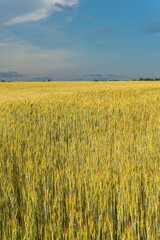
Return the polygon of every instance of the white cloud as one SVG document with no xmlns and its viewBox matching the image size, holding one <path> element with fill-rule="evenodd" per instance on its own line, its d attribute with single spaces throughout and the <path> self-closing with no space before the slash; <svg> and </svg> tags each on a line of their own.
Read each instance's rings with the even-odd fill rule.
<svg viewBox="0 0 160 240">
<path fill-rule="evenodd" d="M 67 17 L 66 22 L 68 22 L 68 23 L 72 21 L 73 19 L 72 15 L 71 17 Z"/>
<path fill-rule="evenodd" d="M 40 9 L 40 10 L 33 12 L 20 16 L 13 18 L 8 21 L 5 22 L 4 25 L 10 25 L 19 23 L 33 21 L 37 21 L 43 19 L 45 19 L 48 15 L 48 11 L 47 13 L 46 9 Z"/>
<path fill-rule="evenodd" d="M 82 55 L 78 50 L 70 49 L 45 49 L 38 47 L 30 45 L 25 42 L 13 42 L 7 43 L 7 48 L 0 48 L 0 72 L 17 72 L 21 74 L 25 74 L 32 77 L 37 76 L 52 76 L 56 79 L 70 79 L 75 72 L 77 71 L 78 65 L 75 61 Z"/>
<path fill-rule="evenodd" d="M 8 45 L 5 43 L 1 43 L 0 41 L 0 49 L 2 47 L 6 47 Z"/>
<path fill-rule="evenodd" d="M 78 3 L 78 0 L 22 0 L 16 0 L 12 1 L 8 0 L 1 0 L 0 3 L 0 23 L 6 25 L 16 24 L 19 23 L 33 21 L 37 21 L 43 19 L 44 19 L 48 16 L 54 11 L 58 11 L 62 10 L 64 5 L 64 10 L 67 6 L 71 7 Z M 57 6 L 62 6 L 61 8 Z"/>
</svg>

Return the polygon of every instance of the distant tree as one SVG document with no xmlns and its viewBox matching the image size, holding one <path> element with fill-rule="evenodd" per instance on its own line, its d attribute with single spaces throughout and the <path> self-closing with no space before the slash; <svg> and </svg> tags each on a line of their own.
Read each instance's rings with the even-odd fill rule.
<svg viewBox="0 0 160 240">
<path fill-rule="evenodd" d="M 143 79 L 145 78 L 140 78 L 139 81 L 160 81 L 160 78 L 153 78 L 155 79 L 151 78 L 147 78 Z"/>
<path fill-rule="evenodd" d="M 48 83 L 49 82 L 52 80 L 48 79 Z"/>
</svg>

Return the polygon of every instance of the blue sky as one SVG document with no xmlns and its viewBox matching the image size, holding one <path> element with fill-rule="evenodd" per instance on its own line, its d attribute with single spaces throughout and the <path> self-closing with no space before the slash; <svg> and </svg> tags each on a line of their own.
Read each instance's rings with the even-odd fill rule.
<svg viewBox="0 0 160 240">
<path fill-rule="evenodd" d="M 8 0 L 0 0 L 0 80 L 24 81 L 41 80 L 50 78 L 52 80 L 83 80 L 106 79 L 130 79 L 144 77 L 160 77 L 160 69 L 159 65 L 160 53 L 160 0 L 154 0 L 72 0 L 16 0 L 12 1 Z"/>
</svg>

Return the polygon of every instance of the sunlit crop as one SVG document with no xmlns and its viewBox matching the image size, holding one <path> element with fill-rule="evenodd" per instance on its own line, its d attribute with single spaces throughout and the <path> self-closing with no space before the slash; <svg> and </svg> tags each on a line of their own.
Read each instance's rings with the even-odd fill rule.
<svg viewBox="0 0 160 240">
<path fill-rule="evenodd" d="M 160 82 L 90 82 L 80 83 L 0 83 L 0 224 L 0 240 L 94 240 L 160 240 Z"/>
</svg>

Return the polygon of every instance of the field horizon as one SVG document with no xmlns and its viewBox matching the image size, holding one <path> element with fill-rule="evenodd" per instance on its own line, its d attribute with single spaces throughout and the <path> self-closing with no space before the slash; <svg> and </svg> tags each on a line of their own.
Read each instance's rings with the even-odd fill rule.
<svg viewBox="0 0 160 240">
<path fill-rule="evenodd" d="M 124 81 L 74 81 L 70 82 L 66 81 L 56 82 L 0 82 L 0 104 L 4 102 L 11 101 L 23 100 L 31 97 L 32 98 L 38 97 L 47 96 L 47 94 L 57 93 L 78 92 L 85 90 L 95 90 L 113 87 L 117 87 L 126 88 L 126 85 L 131 88 L 141 87 L 144 88 L 156 86 L 160 86 L 160 82 L 148 81 L 144 82 L 138 81 L 134 81 L 126 80 Z"/>
</svg>

